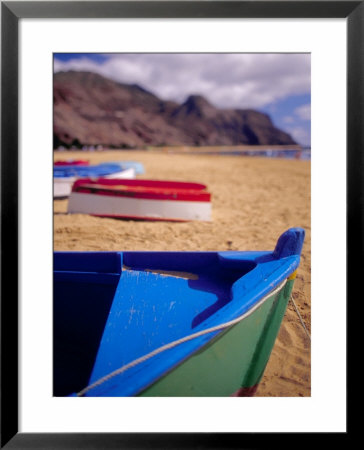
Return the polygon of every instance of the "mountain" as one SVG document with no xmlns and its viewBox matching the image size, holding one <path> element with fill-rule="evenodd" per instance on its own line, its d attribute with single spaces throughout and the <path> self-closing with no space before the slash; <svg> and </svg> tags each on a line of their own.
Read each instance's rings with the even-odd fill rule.
<svg viewBox="0 0 364 450">
<path fill-rule="evenodd" d="M 182 145 L 196 146 L 201 145 L 292 145 L 297 144 L 290 135 L 276 128 L 268 115 L 253 110 L 233 109 L 218 109 L 202 96 L 190 95 L 182 105 L 172 101 L 164 101 L 136 84 L 124 84 L 116 82 L 94 73 L 69 71 L 56 73 L 54 79 L 54 149 L 61 145 L 67 146 L 98 145 L 122 148 L 143 146 Z"/>
</svg>

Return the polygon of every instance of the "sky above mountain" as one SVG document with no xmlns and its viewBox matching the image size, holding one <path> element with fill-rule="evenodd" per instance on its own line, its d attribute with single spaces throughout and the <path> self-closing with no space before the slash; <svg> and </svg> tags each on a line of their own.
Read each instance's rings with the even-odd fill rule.
<svg viewBox="0 0 364 450">
<path fill-rule="evenodd" d="M 94 72 L 116 81 L 124 83 L 137 84 L 165 100 L 173 100 L 181 103 L 190 95 L 197 94 L 203 96 L 218 108 L 228 108 L 253 109 L 268 113 L 277 127 L 289 133 L 300 144 L 310 147 L 311 123 L 311 62 L 309 54 L 159 54 L 107 54 L 85 53 L 55 53 L 54 58 L 54 72 L 73 70 Z"/>
</svg>

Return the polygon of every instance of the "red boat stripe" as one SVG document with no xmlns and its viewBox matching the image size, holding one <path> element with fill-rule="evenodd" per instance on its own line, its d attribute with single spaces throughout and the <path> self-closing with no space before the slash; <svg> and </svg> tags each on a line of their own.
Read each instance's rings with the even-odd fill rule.
<svg viewBox="0 0 364 450">
<path fill-rule="evenodd" d="M 98 195 L 118 197 L 129 197 L 141 199 L 160 200 L 185 201 L 198 202 L 211 202 L 211 194 L 204 189 L 207 187 L 201 184 L 193 183 L 147 180 L 121 179 L 111 179 L 99 178 L 95 179 L 89 178 L 76 180 L 71 191 L 79 193 L 90 193 Z"/>
<path fill-rule="evenodd" d="M 73 161 L 56 161 L 54 162 L 54 166 L 63 166 L 78 165 L 76 166 L 83 165 L 89 165 L 89 161 L 85 160 L 75 160 Z"/>
<path fill-rule="evenodd" d="M 157 200 L 178 201 L 205 202 L 210 202 L 211 198 L 211 194 L 206 192 L 192 191 L 188 192 L 184 191 L 177 192 L 177 191 L 168 192 L 160 190 L 156 191 L 152 190 L 150 192 L 141 190 L 142 191 L 136 191 L 132 188 L 127 188 L 127 190 L 119 191 L 100 188 L 92 188 L 80 186 L 71 190 L 74 192 L 81 193 L 94 194 L 100 196 L 125 197 L 129 198 Z"/>
<path fill-rule="evenodd" d="M 128 179 L 106 178 L 98 177 L 100 178 L 84 178 L 80 179 L 75 182 L 74 186 L 79 186 L 83 184 L 98 184 L 111 187 L 112 186 L 128 186 L 143 187 L 161 189 L 180 189 L 187 190 L 185 189 L 194 190 L 205 190 L 206 186 L 202 184 L 198 183 L 185 182 L 171 181 L 149 180 L 141 179 Z"/>
</svg>

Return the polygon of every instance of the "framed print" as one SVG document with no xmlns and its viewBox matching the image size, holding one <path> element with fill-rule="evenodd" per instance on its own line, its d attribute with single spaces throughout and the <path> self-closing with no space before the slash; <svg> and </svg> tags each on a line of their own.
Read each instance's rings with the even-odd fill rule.
<svg viewBox="0 0 364 450">
<path fill-rule="evenodd" d="M 284 432 L 292 441 L 297 433 L 346 433 L 346 302 L 356 291 L 363 265 L 353 254 L 362 247 L 363 169 L 363 2 L 185 1 L 43 2 L 6 2 L 1 3 L 2 83 L 1 210 L 1 445 L 5 448 L 124 448 L 210 446 L 225 448 L 242 443 L 244 447 L 260 445 L 262 439 L 274 439 Z M 238 252 L 245 241 L 259 246 L 259 233 L 250 225 L 254 220 L 260 233 L 291 223 L 297 228 L 303 223 L 308 238 L 303 259 L 307 285 L 311 286 L 311 241 L 312 245 L 312 291 L 312 329 L 312 349 L 310 332 L 311 302 L 296 304 L 291 296 L 289 319 L 299 327 L 307 360 L 298 353 L 292 356 L 305 371 L 290 378 L 273 368 L 271 373 L 285 388 L 273 390 L 263 385 L 255 398 L 232 398 L 236 388 L 225 394 L 200 394 L 200 398 L 152 393 L 150 398 L 141 398 L 134 378 L 126 394 L 85 396 L 93 387 L 82 381 L 68 385 L 56 381 L 57 346 L 53 346 L 54 327 L 64 327 L 67 313 L 57 322 L 58 309 L 53 306 L 53 250 L 65 252 L 59 258 L 72 258 L 72 251 L 117 252 L 118 232 L 130 237 L 130 247 L 125 248 L 123 272 L 135 266 L 133 251 L 219 251 L 218 258 L 237 271 L 235 264 L 222 251 Z M 75 222 L 70 203 L 54 202 L 56 170 L 66 179 L 67 166 L 98 167 L 69 188 L 92 195 L 98 189 L 104 204 L 114 195 L 109 192 L 131 190 L 138 179 L 117 184 L 104 176 L 106 166 L 123 146 L 127 160 L 140 157 L 155 185 L 140 185 L 130 196 L 135 200 L 143 189 L 143 211 L 129 205 L 120 222 L 112 210 L 88 211 L 91 220 Z M 243 182 L 233 195 L 248 206 L 231 236 L 217 236 L 217 229 L 197 223 L 211 220 L 210 193 L 213 199 L 212 213 L 227 229 L 232 230 L 234 201 L 224 205 L 223 184 L 239 176 L 238 167 L 248 149 L 231 149 L 237 142 L 214 138 L 224 127 L 244 129 L 245 144 L 264 145 L 264 137 L 244 122 L 237 101 L 243 91 L 264 114 L 252 113 L 256 122 L 271 113 L 278 127 L 264 123 L 271 140 L 267 141 L 264 156 L 277 156 L 274 142 L 288 147 L 274 161 L 287 161 L 281 173 L 274 162 L 267 171 L 251 153 L 244 167 L 245 182 L 258 185 L 254 200 L 248 198 L 248 188 Z M 154 276 L 157 281 L 181 271 L 188 280 L 172 286 L 167 295 L 186 294 L 181 285 L 193 291 L 194 311 L 192 330 L 226 304 L 224 288 L 231 295 L 233 281 L 224 279 L 224 270 L 198 273 L 199 281 L 187 277 L 184 265 L 179 262 Z M 183 199 L 182 220 L 196 220 L 191 227 L 178 224 L 170 209 L 160 233 L 149 216 L 146 198 L 155 195 L 163 205 L 159 174 L 163 174 L 166 183 L 190 181 L 188 193 L 169 184 Z M 193 179 L 179 178 L 178 168 L 170 164 L 161 169 L 164 160 L 177 152 L 167 139 L 172 136 L 181 154 L 175 160 L 184 161 Z M 245 90 L 233 83 L 238 64 L 249 66 L 257 85 L 247 83 Z M 80 100 L 88 82 L 93 88 L 86 94 L 95 102 L 81 100 L 72 111 L 65 99 L 75 87 Z M 278 91 L 296 94 L 284 103 L 278 95 L 266 100 L 263 80 L 268 80 Z M 132 104 L 126 115 L 123 104 L 131 91 L 152 107 L 147 112 Z M 110 127 L 94 131 L 95 140 L 83 137 L 83 132 L 98 116 Z M 212 292 L 219 301 L 197 312 L 200 291 Z M 268 259 L 267 253 L 244 265 L 244 276 Z M 78 302 L 79 292 L 65 290 L 59 304 Z M 268 204 L 280 214 L 260 218 L 258 210 Z M 262 373 L 258 374 L 242 391 L 256 391 Z M 83 350 L 78 353 L 80 373 L 94 355 L 84 357 Z M 280 254 L 285 265 L 291 256 L 277 244 L 273 258 Z M 289 345 L 294 339 L 288 326 L 280 337 Z M 284 347 L 276 358 L 288 366 L 289 356 Z M 210 67 L 195 84 L 190 81 L 204 65 Z M 293 68 L 294 79 L 281 76 L 283 66 Z M 102 261 L 104 279 L 111 276 L 109 261 Z M 213 373 L 227 384 L 229 369 Z M 185 155 L 193 146 L 197 155 L 192 165 Z M 207 129 L 200 116 L 215 117 Z M 88 78 L 76 75 L 88 69 L 95 74 Z M 125 78 L 114 77 L 120 66 L 124 67 Z M 111 92 L 106 106 L 101 106 L 104 92 Z M 95 270 L 92 262 L 86 262 L 87 276 Z M 229 169 L 223 169 L 223 158 L 230 159 Z M 276 187 L 285 177 L 285 192 Z M 122 101 L 114 89 L 125 89 Z M 212 164 L 205 162 L 213 147 Z M 60 280 L 66 277 L 62 259 Z M 129 325 L 136 311 L 131 304 Z M 90 288 L 86 295 L 91 298 L 97 290 Z M 288 191 L 291 208 L 284 206 Z M 169 235 L 180 238 L 179 248 Z M 187 134 L 180 123 L 189 123 Z M 192 384 L 203 393 L 203 384 Z M 276 198 L 266 194 L 277 189 Z M 309 163 L 300 160 L 309 153 Z M 76 313 L 83 317 L 88 307 Z M 162 294 L 156 283 L 156 297 Z M 173 373 L 168 365 L 165 374 Z M 312 353 L 312 387 L 310 378 Z"/>
</svg>

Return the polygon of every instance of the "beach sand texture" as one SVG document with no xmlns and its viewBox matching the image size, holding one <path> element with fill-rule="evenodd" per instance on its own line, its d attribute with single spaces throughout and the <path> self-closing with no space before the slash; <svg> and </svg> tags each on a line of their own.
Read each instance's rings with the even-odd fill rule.
<svg viewBox="0 0 364 450">
<path fill-rule="evenodd" d="M 206 184 L 212 195 L 212 222 L 187 222 L 183 223 L 123 220 L 101 218 L 78 214 L 67 214 L 67 200 L 54 200 L 54 251 L 60 251 L 185 250 L 217 251 L 226 250 L 272 250 L 278 238 L 287 228 L 299 226 L 305 229 L 306 235 L 301 261 L 293 291 L 293 297 L 309 333 L 311 320 L 311 234 L 310 161 L 235 156 L 180 154 L 151 151 L 121 151 L 85 152 L 54 152 L 54 160 L 71 159 L 88 159 L 91 165 L 106 161 L 129 160 L 141 162 L 145 168 L 145 174 L 136 177 L 160 180 L 190 181 Z M 310 341 L 291 302 L 290 302 L 263 378 L 255 396 L 311 396 Z"/>
</svg>

